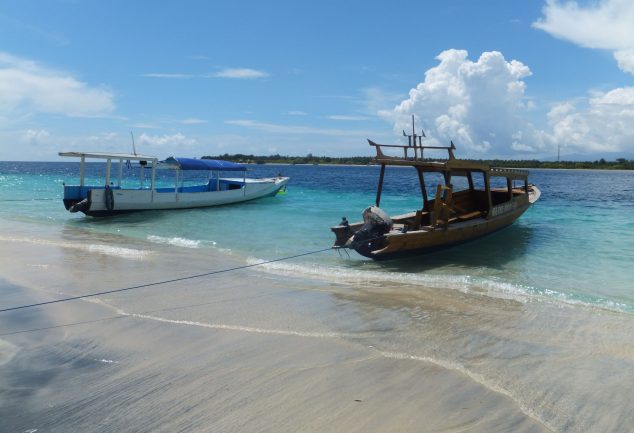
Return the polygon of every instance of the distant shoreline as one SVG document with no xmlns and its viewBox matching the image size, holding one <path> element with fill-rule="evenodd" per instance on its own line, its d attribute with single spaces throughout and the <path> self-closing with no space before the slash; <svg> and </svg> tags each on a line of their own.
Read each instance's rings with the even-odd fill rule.
<svg viewBox="0 0 634 433">
<path fill-rule="evenodd" d="M 262 165 L 314 165 L 337 166 L 360 166 L 379 165 L 373 162 L 374 157 L 317 157 L 310 155 L 304 157 L 282 156 L 278 155 L 268 156 L 259 156 L 239 154 L 230 155 L 225 154 L 216 156 L 203 156 L 202 159 L 219 159 L 243 164 Z M 602 170 L 634 170 L 634 160 L 628 160 L 624 158 L 619 158 L 614 161 L 607 161 L 603 159 L 592 161 L 558 161 L 520 160 L 502 160 L 498 159 L 486 160 L 469 160 L 488 164 L 494 167 L 521 168 L 526 169 L 579 169 Z"/>
</svg>

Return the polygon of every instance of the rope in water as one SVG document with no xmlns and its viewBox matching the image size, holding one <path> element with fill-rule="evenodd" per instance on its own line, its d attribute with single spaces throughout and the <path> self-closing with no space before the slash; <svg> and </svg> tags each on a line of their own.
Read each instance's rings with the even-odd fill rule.
<svg viewBox="0 0 634 433">
<path fill-rule="evenodd" d="M 155 282 L 138 285 L 115 289 L 108 290 L 54 300 L 0 309 L 0 313 L 30 308 L 58 303 L 67 302 L 80 299 L 115 293 L 171 283 L 209 276 L 259 266 L 266 264 L 288 260 L 300 257 L 324 252 L 331 249 L 331 247 L 321 249 L 275 259 L 224 269 L 193 275 Z"/>
</svg>

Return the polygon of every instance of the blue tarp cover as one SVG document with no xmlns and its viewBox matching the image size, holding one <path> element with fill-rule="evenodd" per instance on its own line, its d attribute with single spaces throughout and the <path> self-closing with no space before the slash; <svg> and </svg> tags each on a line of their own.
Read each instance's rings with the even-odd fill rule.
<svg viewBox="0 0 634 433">
<path fill-rule="evenodd" d="M 246 171 L 247 168 L 243 165 L 223 160 L 201 159 L 170 157 L 162 162 L 169 164 L 178 165 L 181 170 L 208 170 L 231 171 Z"/>
</svg>

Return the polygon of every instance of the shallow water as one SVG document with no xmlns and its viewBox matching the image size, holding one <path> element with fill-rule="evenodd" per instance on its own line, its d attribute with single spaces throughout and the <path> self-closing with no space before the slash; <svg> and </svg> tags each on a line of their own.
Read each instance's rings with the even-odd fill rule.
<svg viewBox="0 0 634 433">
<path fill-rule="evenodd" d="M 401 261 L 377 263 L 358 257 L 344 258 L 329 252 L 222 274 L 0 315 L 1 339 L 12 342 L 0 374 L 0 418 L 14 431 L 33 429 L 56 431 L 421 431 L 615 432 L 628 431 L 634 421 L 634 403 L 630 399 L 634 370 L 634 320 L 627 262 L 618 254 L 605 263 L 582 250 L 587 239 L 594 239 L 593 251 L 610 248 L 591 228 L 606 235 L 619 224 L 616 214 L 628 214 L 632 203 L 612 203 L 614 224 L 602 227 L 586 198 L 564 205 L 574 195 L 567 189 L 590 176 L 582 171 L 561 185 L 544 182 L 560 172 L 535 172 L 533 179 L 544 190 L 541 201 L 511 227 L 482 240 L 447 251 Z M 17 305 L 31 300 L 25 293 L 42 300 L 128 287 L 234 267 L 326 246 L 333 242 L 328 227 L 350 209 L 348 217 L 373 200 L 373 190 L 359 181 L 373 182 L 374 167 L 253 167 L 269 175 L 285 169 L 298 180 L 285 195 L 237 206 L 174 212 L 153 212 L 108 219 L 96 219 L 67 214 L 59 201 L 17 202 L 0 210 L 0 272 L 15 285 L 0 284 L 0 305 Z M 394 190 L 396 197 L 386 198 L 385 208 L 393 214 L 415 207 L 417 201 Z M 628 173 L 603 172 L 593 188 L 599 190 Z M 358 179 L 356 191 L 344 192 L 339 179 L 345 174 Z M 621 233 L 611 239 L 627 252 L 632 239 Z M 58 191 L 39 180 L 43 193 Z M 565 235 L 574 228 L 583 238 Z M 554 216 L 565 212 L 568 223 Z M 30 328 L 38 331 L 12 334 Z"/>
<path fill-rule="evenodd" d="M 339 256 L 335 251 L 296 259 L 290 262 L 268 266 L 268 270 L 312 278 L 323 275 L 347 281 L 376 280 L 459 288 L 464 291 L 485 292 L 492 296 L 538 299 L 550 302 L 583 303 L 634 313 L 634 272 L 631 267 L 634 255 L 634 172 L 619 171 L 549 170 L 532 170 L 530 180 L 542 189 L 542 199 L 511 227 L 483 239 L 444 251 L 404 260 L 376 263 L 352 253 L 351 258 Z M 62 182 L 77 182 L 78 163 L 0 163 L 0 218 L 35 223 L 67 232 L 71 239 L 76 230 L 120 235 L 187 248 L 211 248 L 243 258 L 251 263 L 328 247 L 334 241 L 329 227 L 338 223 L 343 215 L 352 221 L 360 219 L 361 210 L 373 202 L 379 167 L 301 166 L 258 165 L 249 167 L 249 177 L 274 176 L 280 172 L 291 177 L 287 194 L 237 205 L 192 210 L 147 212 L 101 219 L 68 214 L 61 203 Z M 409 168 L 388 168 L 381 206 L 391 215 L 413 210 L 421 205 L 415 173 Z M 97 179 L 104 166 L 90 163 L 87 177 Z M 169 184 L 170 178 L 161 178 L 160 183 Z"/>
</svg>

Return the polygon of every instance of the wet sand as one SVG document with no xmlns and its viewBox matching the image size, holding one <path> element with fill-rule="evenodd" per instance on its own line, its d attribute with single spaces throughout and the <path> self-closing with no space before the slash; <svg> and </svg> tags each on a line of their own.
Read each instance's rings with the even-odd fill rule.
<svg viewBox="0 0 634 433">
<path fill-rule="evenodd" d="M 634 325 L 631 316 L 613 312 L 492 298 L 471 294 L 388 283 L 355 285 L 270 273 L 253 268 L 213 276 L 0 314 L 0 428 L 0 432 L 179 432 L 342 432 L 544 432 L 627 431 L 634 423 L 630 385 L 634 383 Z M 0 304 L 4 307 L 176 278 L 244 264 L 243 258 L 209 249 L 190 249 L 76 231 L 57 233 L 24 225 L 3 231 L 0 246 Z"/>
</svg>

